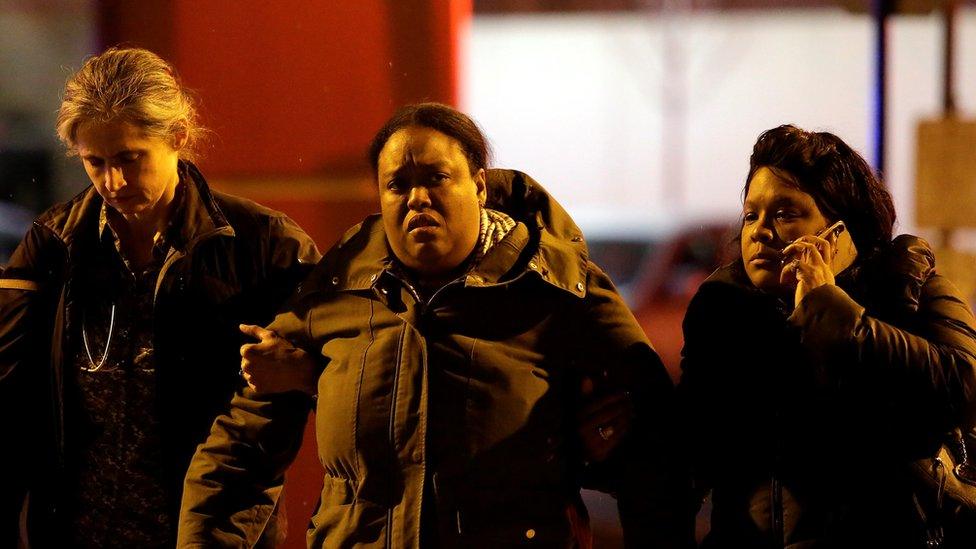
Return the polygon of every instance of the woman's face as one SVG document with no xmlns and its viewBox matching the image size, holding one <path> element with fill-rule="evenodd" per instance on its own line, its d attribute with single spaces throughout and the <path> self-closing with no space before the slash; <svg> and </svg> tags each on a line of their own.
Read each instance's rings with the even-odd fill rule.
<svg viewBox="0 0 976 549">
<path fill-rule="evenodd" d="M 481 168 L 472 176 L 463 148 L 456 140 L 438 131 L 424 127 L 412 126 L 394 132 L 379 154 L 377 172 L 379 193 L 385 232 L 393 252 L 405 266 L 425 276 L 443 275 L 460 266 L 473 250 L 478 240 L 480 225 L 480 203 L 486 198 L 485 171 Z"/>
<path fill-rule="evenodd" d="M 781 259 L 781 250 L 792 241 L 802 236 L 816 234 L 828 225 L 828 221 L 822 214 L 812 196 L 796 188 L 794 184 L 778 176 L 767 167 L 761 167 L 754 175 L 749 184 L 749 189 L 743 205 L 743 222 L 740 238 L 742 260 L 749 279 L 757 288 L 768 291 L 786 290 L 780 285 Z"/>
<path fill-rule="evenodd" d="M 147 136 L 137 127 L 127 122 L 117 120 L 104 123 L 88 123 L 80 125 L 76 133 L 76 149 L 95 188 L 109 206 L 116 210 L 128 220 L 155 221 L 154 217 L 164 214 L 175 193 L 178 182 L 178 149 L 185 141 L 185 137 L 178 136 L 171 140 Z"/>
</svg>

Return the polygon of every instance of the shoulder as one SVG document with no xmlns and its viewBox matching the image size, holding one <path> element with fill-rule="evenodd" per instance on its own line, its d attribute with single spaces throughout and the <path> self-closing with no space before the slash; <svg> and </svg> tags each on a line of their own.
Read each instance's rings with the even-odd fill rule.
<svg viewBox="0 0 976 549">
<path fill-rule="evenodd" d="M 98 195 L 89 187 L 68 201 L 55 204 L 37 216 L 30 224 L 21 242 L 13 252 L 3 270 L 5 276 L 11 277 L 42 278 L 53 275 L 66 260 L 68 247 L 80 233 L 79 227 L 97 223 L 97 215 L 92 213 Z"/>
<path fill-rule="evenodd" d="M 759 324 L 766 326 L 781 323 L 786 318 L 781 303 L 773 296 L 756 289 L 748 280 L 745 274 L 735 263 L 730 263 L 717 269 L 702 283 L 692 298 L 686 310 L 683 325 L 686 332 L 705 327 L 709 330 L 719 327 L 733 331 L 754 328 Z"/>
<path fill-rule="evenodd" d="M 372 282 L 372 277 L 386 266 L 389 254 L 381 219 L 378 214 L 374 214 L 348 229 L 336 244 L 326 251 L 303 284 L 303 294 L 317 293 L 325 291 L 330 292 L 335 290 L 369 286 Z"/>
<path fill-rule="evenodd" d="M 927 286 L 940 284 L 945 280 L 936 274 L 936 259 L 931 247 L 925 240 L 916 236 L 904 234 L 897 237 L 887 246 L 863 262 L 853 274 L 853 292 L 865 301 L 862 305 L 883 316 L 890 315 L 898 316 L 918 310 L 923 289 Z M 840 274 L 838 283 L 843 287 L 844 283 Z"/>
<path fill-rule="evenodd" d="M 72 235 L 70 233 L 86 220 L 97 215 L 97 207 L 100 207 L 101 199 L 90 185 L 68 200 L 55 204 L 37 216 L 33 224 L 33 228 L 40 229 L 46 229 L 63 239 L 69 240 Z"/>
<path fill-rule="evenodd" d="M 212 190 L 213 200 L 232 225 L 243 222 L 261 223 L 267 225 L 276 219 L 288 219 L 287 215 L 282 212 L 269 208 L 249 199 L 218 191 Z"/>
<path fill-rule="evenodd" d="M 927 241 L 919 237 L 908 234 L 903 234 L 898 236 L 885 248 L 881 250 L 867 261 L 865 267 L 865 276 L 887 277 L 895 274 L 903 276 L 916 281 L 921 284 L 934 274 L 936 262 L 935 254 Z"/>
<path fill-rule="evenodd" d="M 245 198 L 217 191 L 212 191 L 214 203 L 229 223 L 239 235 L 249 236 L 251 232 L 256 232 L 260 235 L 267 235 L 271 240 L 292 239 L 311 242 L 311 237 L 294 221 L 286 214 Z"/>
<path fill-rule="evenodd" d="M 759 292 L 749 282 L 736 263 L 732 262 L 718 268 L 701 284 L 692 298 L 689 308 L 713 302 L 717 300 L 721 301 L 738 300 L 743 301 L 759 297 Z"/>
</svg>

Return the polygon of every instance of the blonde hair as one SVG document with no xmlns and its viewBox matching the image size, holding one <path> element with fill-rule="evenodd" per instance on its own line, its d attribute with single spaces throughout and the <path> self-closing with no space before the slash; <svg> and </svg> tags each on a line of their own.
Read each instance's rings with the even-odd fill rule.
<svg viewBox="0 0 976 549">
<path fill-rule="evenodd" d="M 196 147 L 206 130 L 198 124 L 198 116 L 194 100 L 180 83 L 175 69 L 167 62 L 154 53 L 145 49 L 112 47 L 100 54 L 87 59 L 82 67 L 69 78 L 65 86 L 57 118 L 57 134 L 72 155 L 76 153 L 76 134 L 80 125 L 91 122 L 102 123 L 120 120 L 138 126 L 147 136 L 168 139 L 180 132 L 186 132 L 187 138 L 186 145 L 178 152 L 181 159 L 195 159 Z"/>
</svg>

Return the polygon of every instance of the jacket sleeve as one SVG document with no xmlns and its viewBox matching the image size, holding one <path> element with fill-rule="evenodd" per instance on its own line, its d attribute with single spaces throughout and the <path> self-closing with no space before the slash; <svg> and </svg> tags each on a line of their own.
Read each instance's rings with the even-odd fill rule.
<svg viewBox="0 0 976 549">
<path fill-rule="evenodd" d="M 0 530 L 0 546 L 17 546 L 18 519 L 28 486 L 41 421 L 49 396 L 45 390 L 45 363 L 50 358 L 46 351 L 50 351 L 51 323 L 58 293 L 54 283 L 53 258 L 45 257 L 47 247 L 41 230 L 34 226 L 16 249 L 7 265 L 0 268 L 0 418 L 20 418 L 16 421 L 4 421 L 0 433 L 0 438 L 11 443 L 9 450 L 0 453 Z"/>
<path fill-rule="evenodd" d="M 744 331 L 766 329 L 758 327 L 755 319 L 742 313 L 756 311 L 755 304 L 750 304 L 729 285 L 705 282 L 698 290 L 687 307 L 682 325 L 684 343 L 681 352 L 681 377 L 677 387 L 677 406 L 676 421 L 682 446 L 685 450 L 692 473 L 692 498 L 689 513 L 692 517 L 698 512 L 702 500 L 711 488 L 713 472 L 707 466 L 715 456 L 729 453 L 726 445 L 738 437 L 737 444 L 743 444 L 741 426 L 756 420 L 743 408 L 755 406 L 748 398 L 732 403 L 733 395 L 740 394 L 743 378 L 750 370 L 735 367 L 740 358 L 744 342 L 754 339 L 754 335 L 746 339 Z M 767 340 L 776 335 L 766 335 Z"/>
<path fill-rule="evenodd" d="M 232 398 L 229 412 L 217 417 L 205 442 L 198 447 L 192 459 L 185 478 L 177 542 L 177 547 L 252 547 L 258 542 L 272 517 L 283 487 L 285 471 L 295 458 L 301 446 L 304 428 L 313 400 L 303 393 L 294 392 L 263 396 L 246 388 Z M 303 320 L 291 312 L 282 312 L 269 327 L 288 339 L 303 332 Z"/>
<path fill-rule="evenodd" d="M 970 309 L 954 285 L 941 275 L 932 274 L 921 286 L 916 310 L 905 326 L 888 323 L 874 316 L 839 287 L 830 284 L 812 290 L 798 306 L 789 321 L 800 330 L 802 343 L 825 364 L 856 364 L 859 371 L 826 371 L 827 375 L 842 384 L 848 376 L 868 377 L 888 386 L 897 386 L 906 406 L 925 403 L 936 408 L 935 420 L 946 430 L 955 426 L 970 426 L 976 423 L 976 322 Z"/>
<path fill-rule="evenodd" d="M 591 336 L 583 338 L 593 349 L 598 350 L 596 363 L 602 364 L 603 371 L 598 373 L 612 389 L 630 391 L 635 413 L 632 430 L 606 461 L 591 465 L 593 476 L 601 480 L 601 484 L 616 494 L 626 547 L 688 547 L 693 541 L 694 515 L 688 516 L 689 477 L 680 457 L 673 426 L 673 385 L 662 362 L 605 273 L 590 263 L 584 329 Z"/>
<path fill-rule="evenodd" d="M 269 219 L 266 241 L 267 250 L 262 254 L 265 259 L 263 282 L 257 292 L 252 292 L 253 306 L 263 312 L 259 318 L 248 322 L 263 324 L 269 323 L 293 294 L 296 288 L 308 275 L 321 258 L 321 254 L 313 241 L 293 220 L 281 213 Z"/>
<path fill-rule="evenodd" d="M 285 471 L 301 448 L 302 436 L 311 401 L 306 395 L 294 393 L 260 396 L 245 388 L 233 397 L 228 413 L 217 417 L 205 442 L 198 447 L 187 471 L 181 508 L 178 546 L 253 546 L 266 530 L 273 530 L 274 512 L 283 487 Z M 241 321 L 266 323 L 284 303 L 322 257 L 313 241 L 293 220 L 282 214 L 270 218 L 268 226 L 266 261 L 263 288 L 253 293 L 255 318 Z M 290 313 L 283 313 L 268 327 L 287 337 L 295 330 L 301 331 L 301 320 Z"/>
</svg>

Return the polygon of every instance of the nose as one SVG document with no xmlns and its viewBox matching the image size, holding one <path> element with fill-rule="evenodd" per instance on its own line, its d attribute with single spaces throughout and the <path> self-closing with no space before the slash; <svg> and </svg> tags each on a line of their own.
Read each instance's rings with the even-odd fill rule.
<svg viewBox="0 0 976 549">
<path fill-rule="evenodd" d="M 773 241 L 775 237 L 774 231 L 765 220 L 761 220 L 754 224 L 752 231 L 751 238 L 755 241 L 765 243 L 767 244 Z"/>
<path fill-rule="evenodd" d="M 408 208 L 415 210 L 423 210 L 431 205 L 429 193 L 428 189 L 422 185 L 414 185 L 410 191 L 407 204 Z"/>
<path fill-rule="evenodd" d="M 106 190 L 113 193 L 117 192 L 126 186 L 125 178 L 122 169 L 119 167 L 107 167 L 104 172 L 104 183 Z"/>
</svg>

